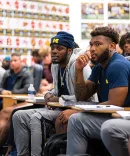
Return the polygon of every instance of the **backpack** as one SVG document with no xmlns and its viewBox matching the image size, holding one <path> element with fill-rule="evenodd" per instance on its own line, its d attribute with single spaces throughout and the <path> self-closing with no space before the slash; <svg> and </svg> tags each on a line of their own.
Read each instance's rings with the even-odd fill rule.
<svg viewBox="0 0 130 156">
<path fill-rule="evenodd" d="M 49 138 L 44 147 L 44 156 L 57 156 L 59 154 L 66 154 L 67 140 L 67 134 L 65 133 L 61 134 L 55 134 Z M 87 151 L 88 155 L 93 156 L 110 156 L 109 152 L 106 149 L 101 140 L 95 139 L 89 139 L 88 142 L 88 147 Z"/>
<path fill-rule="evenodd" d="M 66 152 L 67 138 L 67 134 L 65 133 L 61 134 L 55 134 L 50 137 L 46 143 L 44 147 L 44 156 L 57 156 L 59 154 L 65 154 Z"/>
</svg>

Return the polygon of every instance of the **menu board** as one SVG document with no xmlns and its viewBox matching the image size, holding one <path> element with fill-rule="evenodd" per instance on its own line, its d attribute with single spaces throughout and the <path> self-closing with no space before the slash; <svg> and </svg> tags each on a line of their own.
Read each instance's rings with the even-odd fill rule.
<svg viewBox="0 0 130 156">
<path fill-rule="evenodd" d="M 19 52 L 23 54 L 27 54 L 33 49 L 38 49 L 42 46 L 47 45 L 50 43 L 50 38 L 55 35 L 58 31 L 64 30 L 65 31 L 69 31 L 69 5 L 60 3 L 48 2 L 41 0 L 0 0 L 0 53 L 5 54 L 7 54 L 13 52 Z"/>
</svg>

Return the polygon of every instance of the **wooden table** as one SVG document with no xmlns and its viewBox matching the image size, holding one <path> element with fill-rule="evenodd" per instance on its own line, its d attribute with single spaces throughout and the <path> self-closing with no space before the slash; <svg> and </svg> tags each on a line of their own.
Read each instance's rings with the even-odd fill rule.
<svg viewBox="0 0 130 156">
<path fill-rule="evenodd" d="M 27 94 L 13 94 L 11 95 L 0 95 L 0 96 L 3 100 L 3 108 L 9 107 L 15 104 L 17 104 L 17 102 L 18 100 L 13 98 L 16 96 L 27 96 Z"/>
<path fill-rule="evenodd" d="M 48 102 L 48 105 L 51 107 L 58 107 L 62 108 L 75 109 L 80 111 L 84 109 L 82 109 L 78 108 L 74 106 L 64 106 L 60 104 L 57 102 Z M 114 113 L 117 111 L 115 110 L 90 110 L 86 112 L 100 113 Z M 130 111 L 130 107 L 124 107 L 124 111 Z M 85 111 L 86 111 L 86 110 L 85 109 Z"/>
</svg>

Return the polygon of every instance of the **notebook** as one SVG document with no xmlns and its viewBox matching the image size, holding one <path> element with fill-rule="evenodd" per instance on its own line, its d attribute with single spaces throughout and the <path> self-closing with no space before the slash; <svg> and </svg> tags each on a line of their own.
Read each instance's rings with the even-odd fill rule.
<svg viewBox="0 0 130 156">
<path fill-rule="evenodd" d="M 35 96 L 35 100 L 34 101 L 32 100 L 28 100 L 28 96 L 14 96 L 14 99 L 16 99 L 20 101 L 24 101 L 31 102 L 40 103 L 45 102 L 45 101 L 44 97 L 41 97 L 37 96 L 39 97 Z"/>
<path fill-rule="evenodd" d="M 122 107 L 117 106 L 113 105 L 76 105 L 74 106 L 82 109 L 85 110 L 116 110 L 114 111 L 123 110 L 125 109 Z"/>
</svg>

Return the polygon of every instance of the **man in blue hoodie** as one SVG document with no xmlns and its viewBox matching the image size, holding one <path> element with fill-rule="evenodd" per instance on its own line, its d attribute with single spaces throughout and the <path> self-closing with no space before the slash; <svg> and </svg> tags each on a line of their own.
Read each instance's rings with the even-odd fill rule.
<svg viewBox="0 0 130 156">
<path fill-rule="evenodd" d="M 59 97 L 63 97 L 67 96 L 67 100 L 68 99 L 75 95 L 74 94 L 74 73 L 75 69 L 74 65 L 75 59 L 81 54 L 85 52 L 80 50 L 82 49 L 74 49 L 74 39 L 73 35 L 62 31 L 57 33 L 57 35 L 52 38 L 51 39 L 51 45 L 50 43 L 51 48 L 52 68 L 52 73 L 54 84 L 54 89 L 48 92 L 44 97 L 47 102 L 50 101 L 59 101 Z M 54 122 L 56 118 L 61 111 L 62 110 L 56 109 L 58 110 L 51 110 L 47 108 L 39 108 L 41 109 L 36 109 L 24 111 L 21 110 L 17 112 L 13 115 L 14 137 L 16 146 L 17 148 L 18 156 L 25 156 L 29 155 L 29 154 L 37 156 L 41 156 L 42 152 L 42 139 L 41 122 L 41 118 L 47 119 L 48 120 L 52 122 Z M 89 65 L 88 64 L 85 68 L 84 79 L 88 78 L 91 72 Z M 72 114 L 77 112 L 74 110 L 67 110 L 68 117 Z M 30 141 L 30 133 L 31 135 L 31 145 L 29 143 Z M 29 147 L 31 146 L 31 152 L 30 154 Z"/>
</svg>

